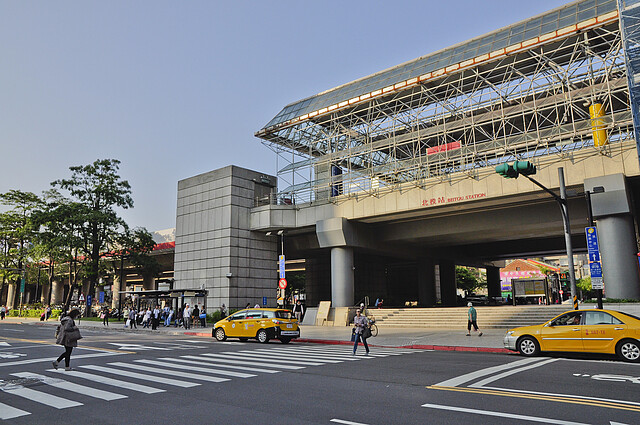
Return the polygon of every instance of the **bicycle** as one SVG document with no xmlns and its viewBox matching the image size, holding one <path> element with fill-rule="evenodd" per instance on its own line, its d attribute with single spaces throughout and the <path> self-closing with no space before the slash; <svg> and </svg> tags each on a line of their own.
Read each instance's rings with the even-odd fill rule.
<svg viewBox="0 0 640 425">
<path fill-rule="evenodd" d="M 376 324 L 375 325 L 375 320 L 371 320 L 369 326 L 371 332 L 371 336 L 374 337 L 378 335 L 378 328 Z"/>
</svg>

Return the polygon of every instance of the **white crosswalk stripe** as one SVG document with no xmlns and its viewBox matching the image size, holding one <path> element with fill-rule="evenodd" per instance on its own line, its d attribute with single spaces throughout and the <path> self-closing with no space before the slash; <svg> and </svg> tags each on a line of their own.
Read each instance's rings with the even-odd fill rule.
<svg viewBox="0 0 640 425">
<path fill-rule="evenodd" d="M 51 378 L 43 375 L 27 372 L 11 373 L 11 375 L 23 378 L 35 379 L 47 385 L 57 388 L 109 401 L 125 398 L 127 398 L 127 396 L 82 385 L 77 384 L 56 378 Z"/>
<path fill-rule="evenodd" d="M 180 369 L 187 370 L 193 372 L 201 372 L 205 373 L 218 374 L 235 377 L 242 378 L 254 377 L 258 375 L 238 372 L 228 371 L 206 367 L 189 366 L 182 364 L 177 364 L 173 363 L 175 359 L 169 358 L 162 358 L 161 361 L 149 360 L 135 360 L 135 362 L 149 364 L 164 367 Z"/>
<path fill-rule="evenodd" d="M 195 383 L 173 379 L 167 378 L 162 378 L 155 376 L 138 373 L 130 371 L 94 365 L 80 366 L 80 368 L 86 368 L 95 371 L 99 371 L 113 374 L 123 376 L 130 378 L 151 381 L 157 383 L 181 387 L 192 387 L 200 385 L 199 383 Z"/>
<path fill-rule="evenodd" d="M 78 366 L 87 371 L 47 369 L 46 373 L 58 375 L 53 377 L 38 373 L 26 372 L 14 372 L 9 375 L 35 382 L 39 382 L 53 388 L 107 401 L 114 401 L 130 397 L 127 391 L 149 394 L 165 392 L 164 386 L 187 388 L 203 385 L 199 382 L 218 383 L 225 382 L 235 378 L 250 378 L 265 374 L 296 371 L 310 367 L 343 363 L 413 353 L 421 350 L 375 349 L 366 357 L 362 349 L 358 356 L 352 356 L 352 346 L 263 346 L 251 349 L 184 355 L 171 357 L 168 351 L 163 358 L 135 359 L 129 362 L 111 362 L 104 366 L 90 364 Z M 4 393 L 58 409 L 83 406 L 82 402 L 47 393 L 44 389 L 35 390 L 15 382 L 0 381 L 0 393 Z M 196 340 L 183 340 L 184 345 L 165 343 L 165 349 L 134 344 L 114 344 L 123 348 L 161 350 L 169 350 L 183 348 L 201 348 Z M 0 420 L 5 420 L 33 414 L 32 413 L 9 405 L 7 399 L 0 403 Z M 82 380 L 117 388 L 117 392 L 109 391 L 92 386 L 82 385 L 73 380 Z M 229 345 L 241 345 L 246 348 L 251 348 L 247 343 L 227 343 Z M 134 381 L 151 381 L 152 385 L 129 382 Z M 116 375 L 116 378 L 103 375 Z"/>
<path fill-rule="evenodd" d="M 271 374 L 281 372 L 278 370 L 251 367 L 247 366 L 241 366 L 229 364 L 220 363 L 215 360 L 217 359 L 199 357 L 199 356 L 186 355 L 181 357 L 181 359 L 172 359 L 175 361 L 182 362 L 199 364 L 201 365 L 206 363 L 209 364 L 213 363 L 217 367 L 221 367 L 229 369 L 242 370 L 252 372 L 269 373 Z M 188 359 L 190 360 L 183 360 Z"/>
<path fill-rule="evenodd" d="M 112 366 L 128 368 L 153 373 L 169 375 L 184 378 L 207 381 L 212 382 L 222 382 L 229 381 L 229 378 L 222 378 L 204 375 L 200 375 L 186 372 L 182 372 L 173 370 L 167 370 L 139 365 L 140 364 L 132 364 L 121 362 L 114 362 L 108 364 Z"/>
<path fill-rule="evenodd" d="M 29 400 L 49 406 L 58 409 L 62 409 L 71 407 L 82 406 L 82 403 L 77 402 L 53 395 L 43 392 L 24 387 L 24 386 L 16 384 L 10 384 L 0 381 L 0 389 L 6 393 L 25 398 Z"/>
<path fill-rule="evenodd" d="M 0 402 L 0 420 L 12 419 L 15 418 L 31 414 L 31 413 L 5 404 Z"/>
<path fill-rule="evenodd" d="M 77 371 L 65 371 L 61 369 L 56 370 L 54 369 L 49 369 L 48 372 L 59 373 L 95 382 L 113 386 L 124 389 L 149 394 L 164 392 L 166 390 L 143 385 L 142 385 L 125 381 L 88 373 Z"/>
<path fill-rule="evenodd" d="M 275 368 L 285 369 L 292 370 L 303 369 L 305 366 L 295 366 L 289 365 L 275 364 L 270 362 L 241 360 L 235 360 L 233 356 L 217 354 L 206 353 L 202 355 L 213 358 L 222 363 L 240 364 L 252 366 L 267 366 Z"/>
</svg>

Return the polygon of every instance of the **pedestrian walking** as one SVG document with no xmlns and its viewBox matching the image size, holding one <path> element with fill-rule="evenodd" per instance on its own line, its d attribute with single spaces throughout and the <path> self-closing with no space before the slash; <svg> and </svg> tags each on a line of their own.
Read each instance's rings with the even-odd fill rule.
<svg viewBox="0 0 640 425">
<path fill-rule="evenodd" d="M 190 304 L 186 304 L 183 314 L 183 318 L 184 324 L 185 329 L 190 329 L 191 325 L 191 320 L 192 310 L 189 305 Z"/>
<path fill-rule="evenodd" d="M 223 303 L 220 308 L 219 310 L 220 312 L 221 319 L 223 319 L 227 317 L 227 309 L 224 303 Z"/>
<path fill-rule="evenodd" d="M 45 312 L 45 320 L 48 320 L 50 318 L 52 311 L 51 306 L 49 305 L 47 305 Z"/>
<path fill-rule="evenodd" d="M 206 311 L 204 307 L 203 305 L 203 307 L 200 311 L 200 316 L 199 314 L 200 319 L 200 323 L 203 328 L 206 327 Z"/>
<path fill-rule="evenodd" d="M 363 337 L 365 330 L 369 330 L 368 325 L 369 322 L 366 316 L 362 315 L 361 309 L 356 309 L 356 315 L 354 318 L 354 330 L 355 338 L 353 350 L 353 354 L 355 356 L 359 341 L 362 341 L 366 351 L 365 355 L 368 355 L 370 351 L 366 340 L 368 338 Z"/>
<path fill-rule="evenodd" d="M 7 308 L 4 305 L 0 307 L 0 320 L 4 320 L 7 312 Z"/>
<path fill-rule="evenodd" d="M 131 329 L 135 328 L 137 331 L 137 313 L 135 309 L 135 308 L 132 307 L 129 312 L 128 317 L 129 325 L 130 329 Z"/>
<path fill-rule="evenodd" d="M 478 336 L 482 336 L 483 334 L 479 329 L 477 325 L 477 312 L 472 303 L 468 302 L 467 306 L 469 307 L 468 312 L 468 332 L 465 336 L 470 336 L 470 334 L 472 326 L 473 326 L 475 332 L 479 332 Z"/>
<path fill-rule="evenodd" d="M 293 311 L 294 315 L 298 321 L 299 323 L 302 319 L 302 317 L 304 313 L 304 309 L 299 299 L 294 306 L 293 309 Z"/>
<path fill-rule="evenodd" d="M 76 308 L 72 308 L 66 316 L 62 317 L 60 326 L 59 324 L 56 331 L 56 344 L 65 346 L 65 352 L 60 355 L 57 359 L 52 362 L 53 367 L 57 369 L 60 362 L 64 359 L 65 361 L 65 370 L 71 370 L 70 363 L 70 359 L 71 353 L 74 347 L 77 347 L 77 341 L 82 338 L 79 330 L 75 323 L 75 319 L 80 316 L 80 311 Z"/>
<path fill-rule="evenodd" d="M 105 307 L 102 312 L 100 316 L 103 320 L 103 326 L 108 326 L 109 322 L 109 317 L 110 313 L 108 308 Z"/>
<path fill-rule="evenodd" d="M 197 328 L 199 321 L 199 317 L 200 311 L 198 307 L 198 305 L 197 305 L 193 308 L 192 313 L 192 318 L 193 318 L 192 322 L 195 328 L 196 326 Z"/>
</svg>

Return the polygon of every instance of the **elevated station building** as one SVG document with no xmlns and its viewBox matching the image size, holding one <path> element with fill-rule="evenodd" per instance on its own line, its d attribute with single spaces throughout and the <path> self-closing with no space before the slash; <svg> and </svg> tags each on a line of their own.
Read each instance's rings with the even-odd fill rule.
<svg viewBox="0 0 640 425">
<path fill-rule="evenodd" d="M 277 157 L 276 177 L 231 167 L 179 182 L 176 245 L 176 284 L 191 287 L 210 284 L 215 295 L 208 305 L 240 306 L 265 296 L 272 306 L 277 279 L 275 264 L 282 248 L 287 258 L 306 258 L 306 286 L 309 305 L 328 299 L 337 307 L 352 305 L 365 296 L 384 298 L 387 306 L 415 299 L 420 305 L 456 304 L 455 265 L 487 267 L 490 295 L 500 295 L 499 269 L 504 258 L 565 253 L 563 220 L 554 198 L 525 178 L 505 179 L 494 172 L 497 165 L 518 160 L 531 161 L 538 169 L 535 179 L 554 192 L 559 191 L 559 167 L 565 172 L 573 247 L 578 252 L 586 252 L 585 228 L 588 224 L 588 207 L 584 192 L 589 191 L 599 234 L 606 295 L 613 298 L 640 298 L 637 252 L 637 204 L 640 193 L 639 128 L 640 70 L 640 7 L 638 1 L 582 0 L 289 104 L 255 134 Z M 285 243 L 267 234 L 282 234 Z"/>
</svg>

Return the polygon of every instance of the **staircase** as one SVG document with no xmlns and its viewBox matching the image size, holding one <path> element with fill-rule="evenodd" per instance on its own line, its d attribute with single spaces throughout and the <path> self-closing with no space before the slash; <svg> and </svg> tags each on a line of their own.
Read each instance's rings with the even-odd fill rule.
<svg viewBox="0 0 640 425">
<path fill-rule="evenodd" d="M 450 307 L 446 308 L 424 308 L 368 309 L 367 314 L 374 317 L 377 325 L 381 327 L 444 328 L 466 328 L 468 307 Z M 477 322 L 480 329 L 497 328 L 509 328 L 541 324 L 562 313 L 571 310 L 571 305 L 533 306 L 475 306 L 477 313 Z"/>
</svg>

